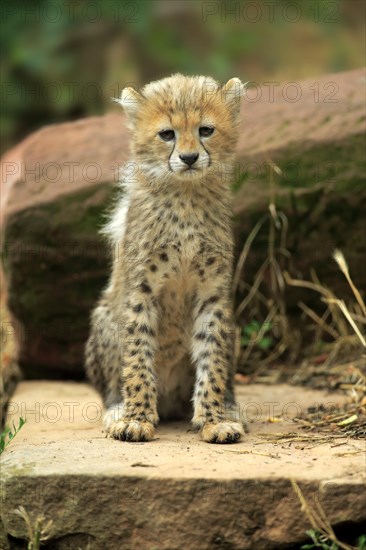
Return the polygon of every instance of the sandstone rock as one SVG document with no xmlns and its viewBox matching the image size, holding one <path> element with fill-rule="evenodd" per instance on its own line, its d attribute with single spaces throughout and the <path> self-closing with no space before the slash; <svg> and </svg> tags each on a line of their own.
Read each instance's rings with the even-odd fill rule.
<svg viewBox="0 0 366 550">
<path fill-rule="evenodd" d="M 115 550 L 167 550 L 196 549 L 267 550 L 291 547 L 299 548 L 306 538 L 305 532 L 310 526 L 291 487 L 290 479 L 297 481 L 307 500 L 318 496 L 334 529 L 348 524 L 348 531 L 357 534 L 366 518 L 364 487 L 365 477 L 363 442 L 355 440 L 336 440 L 343 445 L 271 444 L 264 433 L 297 431 L 298 427 L 292 420 L 294 415 L 317 403 L 331 404 L 339 400 L 338 396 L 283 385 L 275 386 L 255 385 L 237 387 L 238 400 L 249 418 L 250 432 L 242 443 L 229 446 L 210 445 L 201 441 L 197 434 L 188 431 L 189 425 L 177 422 L 159 425 L 155 440 L 149 443 L 123 443 L 105 437 L 100 424 L 100 398 L 85 384 L 45 382 L 20 383 L 9 409 L 9 421 L 26 416 L 26 423 L 2 456 L 2 548 L 19 548 L 19 541 L 27 538 L 26 524 L 13 511 L 22 505 L 33 520 L 40 513 L 53 521 L 50 537 L 43 547 L 59 550 L 81 548 Z M 273 414 L 283 420 L 275 423 L 267 422 Z"/>
<path fill-rule="evenodd" d="M 363 93 L 366 80 L 364 68 L 350 72 L 326 75 L 297 83 L 269 84 L 248 90 L 248 97 L 243 107 L 243 129 L 237 150 L 239 179 L 235 202 L 237 244 L 242 243 L 274 198 L 277 208 L 285 213 L 288 220 L 287 245 L 292 257 L 291 263 L 294 271 L 308 278 L 310 268 L 314 268 L 322 282 L 344 297 L 349 295 L 345 282 L 331 256 L 336 247 L 344 250 L 356 285 L 366 292 L 366 266 L 364 260 L 366 249 L 366 226 L 365 217 L 366 195 L 364 153 L 365 111 Z M 252 274 L 267 254 L 268 233 L 262 233 L 251 250 L 248 267 Z M 282 175 L 275 173 L 274 163 L 280 168 Z"/>
<path fill-rule="evenodd" d="M 7 155 L 3 162 L 3 170 L 6 207 L 5 212 L 3 250 L 8 281 L 9 305 L 19 322 L 13 327 L 21 343 L 20 360 L 27 376 L 36 378 L 46 372 L 48 377 L 55 378 L 65 375 L 78 378 L 83 376 L 82 363 L 83 346 L 87 335 L 90 310 L 106 280 L 109 263 L 105 244 L 98 234 L 103 215 L 109 202 L 113 182 L 117 180 L 118 166 L 126 161 L 128 152 L 127 134 L 121 116 L 108 115 L 71 123 L 47 127 L 25 140 L 22 146 Z"/>
<path fill-rule="evenodd" d="M 128 138 L 123 116 L 119 113 L 48 127 L 30 136 L 3 159 L 3 209 L 5 213 L 3 246 L 9 289 L 9 306 L 19 322 L 14 328 L 21 343 L 20 360 L 27 377 L 82 377 L 82 349 L 87 336 L 89 313 L 107 279 L 109 266 L 105 245 L 97 233 L 103 213 L 110 202 L 117 165 L 126 162 L 128 155 Z M 361 290 L 365 288 L 365 266 L 364 208 L 366 200 L 365 173 L 363 158 L 364 107 L 363 100 L 364 70 L 330 75 L 292 85 L 276 85 L 272 94 L 270 86 L 250 90 L 244 103 L 241 138 L 237 150 L 239 179 L 235 183 L 236 238 L 239 248 L 258 219 L 267 210 L 273 187 L 267 183 L 275 176 L 265 163 L 275 162 L 282 169 L 283 177 L 276 176 L 276 203 L 287 215 L 289 223 L 287 244 L 292 256 L 292 269 L 307 276 L 311 267 L 315 268 L 323 283 L 329 285 L 344 298 L 349 289 L 329 255 L 336 246 L 344 249 L 355 283 Z M 267 235 L 263 234 L 256 241 L 246 265 L 246 275 L 249 279 L 267 252 Z"/>
</svg>

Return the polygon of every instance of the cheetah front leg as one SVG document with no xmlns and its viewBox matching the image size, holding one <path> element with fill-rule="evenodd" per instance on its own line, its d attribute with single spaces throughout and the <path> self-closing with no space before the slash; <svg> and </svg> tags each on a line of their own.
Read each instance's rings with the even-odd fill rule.
<svg viewBox="0 0 366 550">
<path fill-rule="evenodd" d="M 228 299 L 217 294 L 208 294 L 201 289 L 194 311 L 194 326 L 192 340 L 192 355 L 196 368 L 196 381 L 194 393 L 194 415 L 192 420 L 193 426 L 200 429 L 204 440 L 211 443 L 232 443 L 238 441 L 244 433 L 242 423 L 230 421 L 226 414 L 225 407 L 225 393 L 231 358 L 230 347 L 233 327 L 231 321 L 231 312 Z"/>
<path fill-rule="evenodd" d="M 157 405 L 157 395 L 154 362 L 156 345 L 157 313 L 152 289 L 147 283 L 143 281 L 134 292 L 129 294 L 129 298 L 125 307 L 122 335 L 121 357 L 122 371 L 123 417 L 111 425 L 109 431 L 114 438 L 126 441 L 150 441 L 154 435 L 154 427 L 158 424 Z"/>
</svg>

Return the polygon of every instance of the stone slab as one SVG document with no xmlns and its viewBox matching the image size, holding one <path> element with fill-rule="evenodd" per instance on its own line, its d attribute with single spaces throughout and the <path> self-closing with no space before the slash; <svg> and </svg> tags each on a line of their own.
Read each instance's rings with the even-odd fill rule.
<svg viewBox="0 0 366 550">
<path fill-rule="evenodd" d="M 11 402 L 8 423 L 22 415 L 28 421 L 2 456 L 2 514 L 3 544 L 9 544 L 6 534 L 17 540 L 26 538 L 26 525 L 13 511 L 22 504 L 33 518 L 39 513 L 54 521 L 48 548 L 64 549 L 68 548 L 161 550 L 190 549 L 270 550 L 300 544 L 310 526 L 291 487 L 290 479 L 296 479 L 307 499 L 319 498 L 333 526 L 348 524 L 357 530 L 366 519 L 364 441 L 343 439 L 332 444 L 309 446 L 303 443 L 269 443 L 263 434 L 299 430 L 292 417 L 316 403 L 335 404 L 344 398 L 338 395 L 283 385 L 253 385 L 237 387 L 238 402 L 248 415 L 250 431 L 242 443 L 224 446 L 206 444 L 182 422 L 160 424 L 154 441 L 147 443 L 119 442 L 105 436 L 101 424 L 101 403 L 95 391 L 86 384 L 37 381 L 20 383 Z M 278 422 L 268 422 L 272 416 L 278 417 Z"/>
</svg>

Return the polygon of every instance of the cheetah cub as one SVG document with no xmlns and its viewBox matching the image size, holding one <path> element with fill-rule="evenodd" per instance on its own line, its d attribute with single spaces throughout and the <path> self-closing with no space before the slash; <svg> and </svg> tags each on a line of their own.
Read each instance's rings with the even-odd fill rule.
<svg viewBox="0 0 366 550">
<path fill-rule="evenodd" d="M 91 316 L 91 332 L 86 347 L 86 367 L 89 378 L 102 396 L 105 408 L 104 427 L 114 438 L 126 441 L 147 441 L 152 439 L 159 418 L 181 418 L 193 411 L 192 423 L 206 442 L 231 443 L 237 441 L 244 433 L 240 416 L 236 410 L 233 392 L 233 359 L 234 333 L 231 290 L 233 250 L 230 185 L 233 176 L 234 152 L 238 134 L 238 122 L 243 86 L 236 77 L 223 86 L 207 76 L 187 77 L 178 74 L 149 84 L 139 92 L 131 88 L 124 88 L 119 102 L 124 109 L 132 136 L 132 162 L 126 165 L 122 177 L 122 197 L 104 231 L 108 234 L 114 254 L 110 280 Z"/>
</svg>

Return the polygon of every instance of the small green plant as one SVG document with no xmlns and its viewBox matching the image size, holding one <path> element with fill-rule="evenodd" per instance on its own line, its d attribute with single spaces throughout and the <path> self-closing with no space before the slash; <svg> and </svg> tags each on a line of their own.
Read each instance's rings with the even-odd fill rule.
<svg viewBox="0 0 366 550">
<path fill-rule="evenodd" d="M 357 547 L 352 546 L 339 540 L 334 531 L 318 498 L 313 496 L 312 502 L 308 502 L 305 498 L 298 484 L 292 478 L 291 483 L 301 505 L 301 509 L 305 514 L 313 527 L 305 533 L 312 539 L 312 543 L 308 543 L 302 546 L 300 550 L 309 550 L 315 548 L 320 548 L 324 550 L 365 550 L 366 536 L 362 535 L 358 538 Z"/>
<path fill-rule="evenodd" d="M 339 546 L 335 542 L 329 541 L 328 537 L 313 529 L 306 531 L 306 533 L 311 539 L 313 543 L 308 543 L 302 546 L 301 545 L 301 550 L 309 550 L 317 548 L 320 548 L 324 550 L 339 550 Z"/>
<path fill-rule="evenodd" d="M 5 449 L 17 434 L 23 426 L 25 424 L 25 420 L 21 417 L 19 419 L 19 424 L 17 428 L 14 423 L 13 421 L 13 430 L 12 430 L 8 427 L 6 427 L 0 436 L 0 454 L 2 454 L 3 453 Z"/>
<path fill-rule="evenodd" d="M 23 519 L 26 525 L 27 531 L 27 535 L 28 541 L 27 550 L 40 550 L 42 543 L 50 538 L 53 525 L 53 520 L 50 520 L 46 523 L 45 515 L 39 515 L 33 520 L 23 506 L 19 506 L 19 508 L 15 510 L 15 513 Z"/>
<path fill-rule="evenodd" d="M 302 546 L 301 545 L 301 550 L 311 550 L 316 548 L 320 548 L 324 550 L 339 550 L 340 546 L 335 542 L 330 541 L 328 537 L 313 529 L 306 531 L 306 534 L 312 539 L 312 543 L 308 543 Z M 361 535 L 357 540 L 357 550 L 366 550 L 366 535 Z"/>
<path fill-rule="evenodd" d="M 273 338 L 268 334 L 272 328 L 272 322 L 267 322 L 260 324 L 257 320 L 253 320 L 250 324 L 247 325 L 242 328 L 241 345 L 245 347 L 256 345 L 262 350 L 265 351 L 269 349 L 273 344 Z"/>
</svg>

